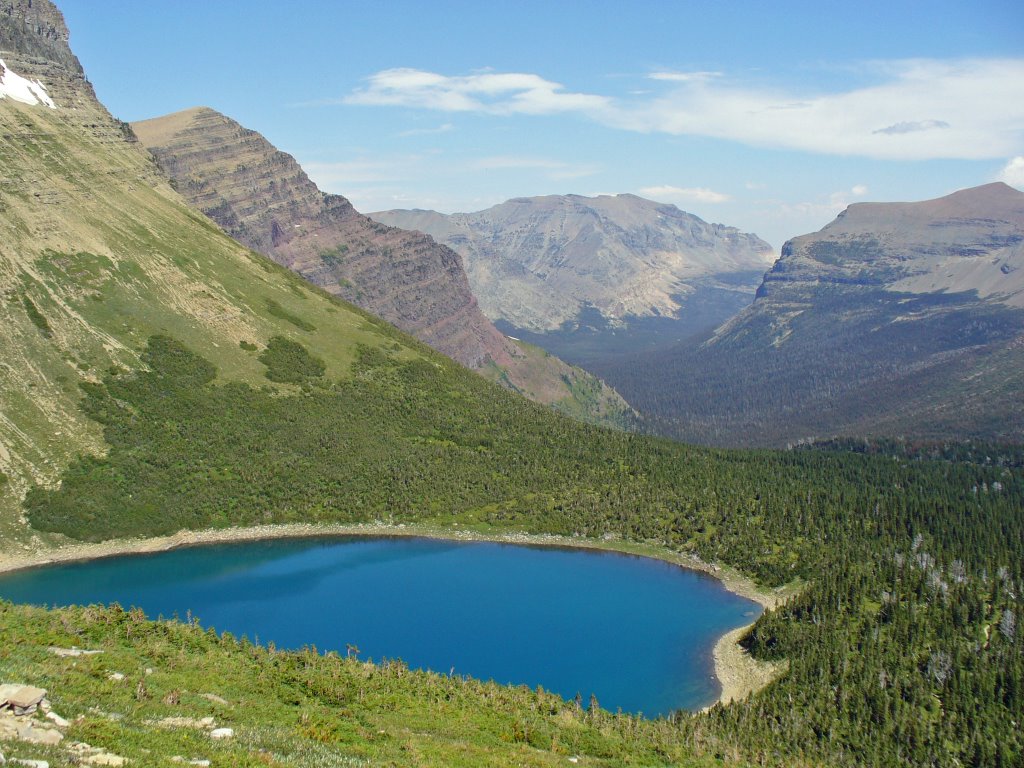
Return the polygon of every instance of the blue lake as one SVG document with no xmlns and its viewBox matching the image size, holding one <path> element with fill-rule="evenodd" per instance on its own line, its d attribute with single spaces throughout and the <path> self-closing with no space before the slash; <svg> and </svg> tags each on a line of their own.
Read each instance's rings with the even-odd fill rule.
<svg viewBox="0 0 1024 768">
<path fill-rule="evenodd" d="M 348 643 L 358 647 L 362 658 L 403 660 L 412 667 L 544 688 L 570 698 L 580 692 L 585 704 L 593 693 L 604 708 L 656 716 L 678 709 L 695 709 L 715 701 L 720 690 L 713 670 L 713 645 L 724 632 L 753 621 L 761 606 L 727 591 L 717 579 L 656 560 L 606 552 L 413 538 L 346 537 L 267 541 L 188 548 L 152 555 L 126 556 L 18 572 L 0 577 L 0 597 L 15 602 L 52 605 L 111 603 L 142 608 L 151 618 L 197 616 L 203 625 L 285 648 L 315 647 L 345 653 Z"/>
</svg>

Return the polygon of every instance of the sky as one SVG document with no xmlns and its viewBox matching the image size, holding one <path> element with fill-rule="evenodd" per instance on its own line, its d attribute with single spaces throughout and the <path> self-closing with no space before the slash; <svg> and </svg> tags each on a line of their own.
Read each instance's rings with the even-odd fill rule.
<svg viewBox="0 0 1024 768">
<path fill-rule="evenodd" d="M 638 194 L 763 237 L 778 249 L 786 239 L 821 228 L 851 202 L 929 199 L 999 179 L 1024 190 L 1024 3 L 1014 0 L 879 2 L 603 2 L 477 0 L 473 2 L 194 0 L 57 0 L 71 31 L 71 43 L 100 99 L 121 120 L 145 119 L 199 105 L 210 106 L 263 135 L 296 158 L 321 189 L 346 196 L 363 213 L 400 207 L 473 212 L 514 197 L 553 194 Z"/>
</svg>

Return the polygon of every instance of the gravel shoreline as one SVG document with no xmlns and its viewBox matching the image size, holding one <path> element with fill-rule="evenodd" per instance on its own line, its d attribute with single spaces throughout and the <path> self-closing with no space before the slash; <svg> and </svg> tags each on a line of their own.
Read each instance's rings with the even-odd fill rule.
<svg viewBox="0 0 1024 768">
<path fill-rule="evenodd" d="M 659 547 L 628 542 L 612 537 L 597 540 L 547 534 L 495 533 L 424 526 L 369 523 L 365 524 L 290 524 L 184 531 L 165 536 L 128 539 L 116 539 L 98 543 L 70 543 L 58 547 L 12 553 L 0 553 L 0 573 L 36 567 L 122 555 L 155 553 L 188 546 L 270 539 L 340 536 L 412 536 L 467 541 L 480 541 L 612 551 L 655 558 L 710 575 L 721 580 L 728 590 L 770 609 L 779 605 L 792 589 L 766 591 L 733 570 L 706 563 L 697 558 L 680 555 Z M 724 704 L 742 699 L 771 682 L 785 670 L 786 664 L 770 664 L 753 659 L 737 644 L 752 624 L 731 631 L 719 638 L 714 648 L 714 669 L 722 690 L 718 702 Z"/>
</svg>

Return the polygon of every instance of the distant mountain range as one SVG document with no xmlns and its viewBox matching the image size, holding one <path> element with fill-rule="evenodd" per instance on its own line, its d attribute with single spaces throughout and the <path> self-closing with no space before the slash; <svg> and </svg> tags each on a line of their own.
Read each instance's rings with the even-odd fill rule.
<svg viewBox="0 0 1024 768">
<path fill-rule="evenodd" d="M 758 290 L 756 301 L 701 343 L 687 343 L 663 354 L 646 354 L 596 369 L 653 419 L 657 429 L 687 440 L 732 445 L 779 445 L 835 435 L 907 436 L 942 439 L 956 436 L 1019 440 L 1024 436 L 1024 194 L 999 182 L 919 203 L 868 203 L 852 205 L 822 231 L 790 240 Z"/>
<path fill-rule="evenodd" d="M 622 425 L 629 419 L 629 408 L 616 393 L 587 372 L 503 335 L 479 310 L 458 254 L 427 236 L 382 225 L 357 212 L 344 197 L 321 192 L 291 155 L 280 151 L 258 133 L 213 110 L 201 107 L 131 124 L 136 136 L 152 152 L 181 195 L 238 241 L 302 275 L 311 282 L 383 318 L 463 364 L 532 398 L 584 419 Z"/>
<path fill-rule="evenodd" d="M 446 215 L 432 211 L 399 210 L 370 213 L 371 218 L 386 224 L 427 233 L 462 254 L 472 288 L 485 314 L 504 330 L 538 344 L 572 362 L 583 364 L 618 353 L 670 345 L 695 333 L 715 327 L 750 302 L 761 277 L 774 258 L 773 248 L 759 238 L 720 224 L 710 224 L 673 206 L 625 194 L 614 196 L 585 197 L 576 195 L 517 198 L 480 212 Z"/>
</svg>

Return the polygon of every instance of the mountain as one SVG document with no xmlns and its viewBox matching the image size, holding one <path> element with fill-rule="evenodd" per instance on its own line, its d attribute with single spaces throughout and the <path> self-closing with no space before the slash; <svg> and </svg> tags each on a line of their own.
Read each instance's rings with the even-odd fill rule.
<svg viewBox="0 0 1024 768">
<path fill-rule="evenodd" d="M 734 445 L 776 445 L 839 435 L 902 436 L 938 439 L 961 437 L 1020 440 L 1024 433 L 1024 194 L 1000 182 L 917 203 L 865 203 L 852 205 L 821 231 L 787 241 L 778 261 L 765 276 L 754 303 L 700 344 L 689 343 L 664 354 L 642 356 L 599 370 L 639 408 L 658 419 L 662 430 L 689 440 Z"/>
<path fill-rule="evenodd" d="M 609 388 L 584 371 L 504 336 L 479 310 L 457 253 L 427 236 L 382 225 L 357 212 L 344 197 L 322 193 L 292 157 L 274 147 L 264 137 L 209 108 L 197 108 L 132 124 L 133 130 L 185 198 L 238 241 L 302 275 L 311 282 L 383 318 L 463 364 L 530 397 L 580 417 L 622 424 L 629 407 Z"/>
<path fill-rule="evenodd" d="M 369 214 L 377 221 L 429 234 L 462 254 L 470 282 L 485 314 L 507 331 L 538 344 L 571 361 L 583 364 L 615 353 L 666 345 L 717 325 L 751 302 L 755 288 L 774 257 L 771 247 L 755 236 L 718 224 L 711 224 L 672 206 L 626 194 L 588 198 L 576 195 L 517 198 L 480 212 L 445 215 L 431 211 L 388 211 Z"/>
</svg>

